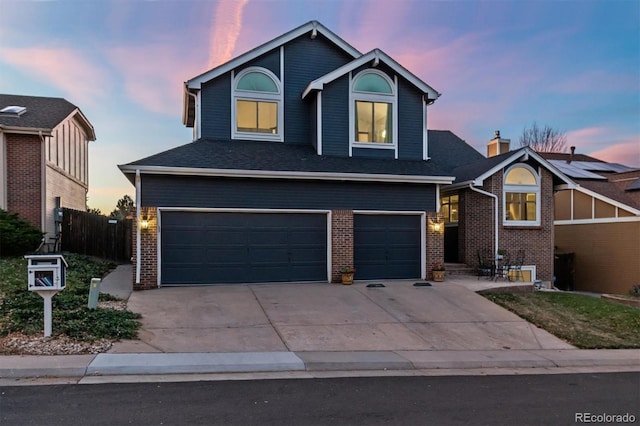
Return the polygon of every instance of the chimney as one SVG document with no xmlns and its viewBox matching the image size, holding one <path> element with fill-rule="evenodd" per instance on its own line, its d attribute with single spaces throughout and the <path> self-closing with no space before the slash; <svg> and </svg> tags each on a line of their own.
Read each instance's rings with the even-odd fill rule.
<svg viewBox="0 0 640 426">
<path fill-rule="evenodd" d="M 568 157 L 567 163 L 571 163 L 573 161 L 576 147 L 575 146 L 571 146 L 570 148 L 570 152 L 569 159 Z"/>
<path fill-rule="evenodd" d="M 510 151 L 510 139 L 505 139 L 501 138 L 499 129 L 494 132 L 494 138 L 488 142 L 487 149 L 487 156 L 488 158 L 496 156 Z"/>
</svg>

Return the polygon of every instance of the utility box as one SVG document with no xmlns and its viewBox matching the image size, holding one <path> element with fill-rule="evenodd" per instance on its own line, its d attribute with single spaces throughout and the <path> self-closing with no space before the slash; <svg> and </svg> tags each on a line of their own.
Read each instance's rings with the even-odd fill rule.
<svg viewBox="0 0 640 426">
<path fill-rule="evenodd" d="M 43 255 L 27 255 L 23 257 L 28 260 L 28 290 L 32 291 L 55 290 L 63 290 L 66 285 L 66 272 L 67 264 L 63 256 L 59 254 L 45 254 Z"/>
</svg>

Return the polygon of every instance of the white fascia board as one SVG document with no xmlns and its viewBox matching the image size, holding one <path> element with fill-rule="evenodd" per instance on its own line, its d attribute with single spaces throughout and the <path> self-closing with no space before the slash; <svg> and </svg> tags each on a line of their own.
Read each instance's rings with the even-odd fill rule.
<svg viewBox="0 0 640 426">
<path fill-rule="evenodd" d="M 90 141 L 95 141 L 96 137 L 94 128 L 79 108 L 76 108 L 66 117 L 57 124 L 54 129 L 68 120 L 70 120 L 77 116 L 78 120 L 85 129 L 87 133 L 87 139 Z"/>
<path fill-rule="evenodd" d="M 473 180 L 474 185 L 482 185 L 483 181 L 516 161 L 521 160 L 525 160 L 529 157 L 534 159 L 553 174 L 562 180 L 568 187 L 572 188 L 576 186 L 574 182 L 572 181 L 558 169 L 534 151 L 527 147 L 514 152 L 504 160 L 492 168 L 482 174 Z"/>
<path fill-rule="evenodd" d="M 379 49 L 375 49 L 359 57 L 339 68 L 311 82 L 304 91 L 302 95 L 303 100 L 311 91 L 318 90 L 322 90 L 325 84 L 327 84 L 365 64 L 366 62 L 378 59 L 384 63 L 423 92 L 429 96 L 429 99 L 437 99 L 441 94 L 413 74 L 385 53 Z"/>
<path fill-rule="evenodd" d="M 386 174 L 342 173 L 312 172 L 284 171 L 254 170 L 223 169 L 184 168 L 178 167 L 122 165 L 119 165 L 120 170 L 126 174 L 133 174 L 138 170 L 144 174 L 153 174 L 199 176 L 232 177 L 241 178 L 290 179 L 327 180 L 365 181 L 384 182 L 416 183 L 423 184 L 450 184 L 455 177 L 447 176 L 396 175 Z"/>
<path fill-rule="evenodd" d="M 232 70 L 243 64 L 285 44 L 298 37 L 315 30 L 337 45 L 347 53 L 355 58 L 361 56 L 361 53 L 317 21 L 311 21 L 276 38 L 271 41 L 261 45 L 221 65 L 195 77 L 189 80 L 185 83 L 188 89 L 200 89 L 203 83 L 215 78 Z"/>
</svg>

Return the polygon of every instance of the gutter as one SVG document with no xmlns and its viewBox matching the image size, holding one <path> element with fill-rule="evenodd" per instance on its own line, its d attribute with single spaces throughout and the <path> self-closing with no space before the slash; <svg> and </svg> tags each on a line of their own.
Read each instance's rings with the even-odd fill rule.
<svg viewBox="0 0 640 426">
<path fill-rule="evenodd" d="M 46 151 L 45 149 L 46 145 L 45 138 L 42 131 L 37 131 L 41 141 L 41 151 L 40 155 L 41 159 L 41 220 L 41 230 L 47 234 L 48 234 L 48 230 L 46 228 L 46 161 Z"/>
<path fill-rule="evenodd" d="M 399 175 L 385 174 L 357 173 L 328 172 L 271 171 L 263 170 L 217 169 L 212 169 L 181 167 L 149 166 L 137 166 L 121 165 L 118 166 L 123 173 L 128 174 L 142 172 L 150 174 L 228 177 L 248 178 L 283 179 L 335 180 L 389 182 L 432 184 L 451 184 L 456 177 L 450 176 Z"/>
<path fill-rule="evenodd" d="M 499 245 L 499 235 L 498 237 L 499 221 L 498 196 L 489 192 L 475 188 L 472 184 L 469 184 L 469 188 L 473 191 L 493 198 L 494 200 L 495 211 L 494 218 L 494 231 L 495 235 L 494 242 L 494 251 L 496 266 L 497 268 L 497 253 Z"/>
</svg>

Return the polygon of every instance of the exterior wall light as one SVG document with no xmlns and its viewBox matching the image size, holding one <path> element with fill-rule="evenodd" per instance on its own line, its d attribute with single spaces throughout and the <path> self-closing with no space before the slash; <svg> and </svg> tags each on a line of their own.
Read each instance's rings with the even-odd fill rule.
<svg viewBox="0 0 640 426">
<path fill-rule="evenodd" d="M 440 232 L 442 228 L 442 227 L 441 223 L 437 222 L 436 221 L 433 225 L 433 230 L 436 232 Z"/>
<path fill-rule="evenodd" d="M 143 230 L 147 230 L 149 227 L 149 220 L 147 216 L 143 216 L 143 217 L 140 222 L 140 229 Z"/>
</svg>

